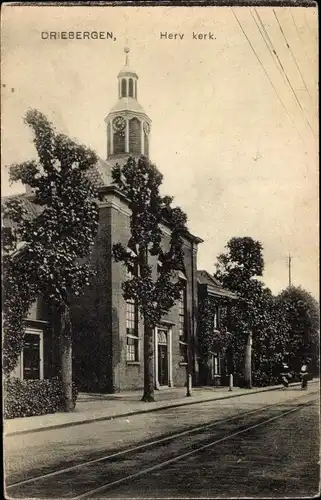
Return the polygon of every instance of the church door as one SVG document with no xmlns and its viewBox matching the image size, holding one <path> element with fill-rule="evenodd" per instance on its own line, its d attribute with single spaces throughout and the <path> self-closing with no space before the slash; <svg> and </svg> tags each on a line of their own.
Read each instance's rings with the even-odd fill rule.
<svg viewBox="0 0 321 500">
<path fill-rule="evenodd" d="M 158 347 L 158 381 L 160 386 L 165 386 L 169 385 L 168 368 L 168 342 L 167 329 L 158 328 L 158 332 L 157 333 L 158 337 L 157 341 Z"/>
</svg>

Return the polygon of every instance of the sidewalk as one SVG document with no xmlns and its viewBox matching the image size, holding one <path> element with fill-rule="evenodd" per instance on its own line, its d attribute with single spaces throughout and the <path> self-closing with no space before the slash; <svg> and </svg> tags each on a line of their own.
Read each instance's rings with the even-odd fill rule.
<svg viewBox="0 0 321 500">
<path fill-rule="evenodd" d="M 4 421 L 4 436 L 22 434 L 56 428 L 67 427 L 97 421 L 108 420 L 127 416 L 131 415 L 157 411 L 170 407 L 175 407 L 193 404 L 220 399 L 230 398 L 250 394 L 282 389 L 281 385 L 262 388 L 242 389 L 236 387 L 230 392 L 228 387 L 202 387 L 192 388 L 192 397 L 186 397 L 186 388 L 167 388 L 155 392 L 155 402 L 147 403 L 140 401 L 142 394 L 142 390 L 123 392 L 116 394 L 94 394 L 80 393 L 77 402 L 74 412 L 70 413 L 58 412 L 59 413 L 37 416 L 11 419 Z M 291 384 L 292 388 L 300 384 Z M 312 382 L 319 382 L 316 379 Z"/>
</svg>

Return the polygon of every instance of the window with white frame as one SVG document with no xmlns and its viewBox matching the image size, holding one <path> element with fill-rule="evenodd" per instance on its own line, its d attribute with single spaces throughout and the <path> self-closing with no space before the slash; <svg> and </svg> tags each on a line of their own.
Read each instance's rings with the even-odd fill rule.
<svg viewBox="0 0 321 500">
<path fill-rule="evenodd" d="M 220 357 L 219 353 L 215 352 L 213 354 L 212 352 L 213 366 L 213 375 L 215 376 L 220 375 Z"/>
<path fill-rule="evenodd" d="M 179 337 L 180 359 L 180 363 L 187 363 L 188 358 L 187 355 L 187 350 L 188 346 L 187 339 L 186 311 L 186 284 L 185 282 L 181 291 L 179 302 Z"/>
<path fill-rule="evenodd" d="M 139 343 L 138 320 L 138 309 L 136 301 L 133 299 L 127 299 L 126 302 L 126 362 L 139 362 Z M 134 275 L 127 269 L 127 278 L 129 279 Z"/>
<path fill-rule="evenodd" d="M 136 304 L 134 300 L 126 300 L 126 334 L 127 338 L 126 351 L 126 360 L 131 362 L 135 361 L 139 361 L 139 346 L 138 323 L 138 313 Z"/>
<path fill-rule="evenodd" d="M 217 305 L 214 309 L 213 325 L 214 329 L 219 329 L 219 309 Z"/>
</svg>

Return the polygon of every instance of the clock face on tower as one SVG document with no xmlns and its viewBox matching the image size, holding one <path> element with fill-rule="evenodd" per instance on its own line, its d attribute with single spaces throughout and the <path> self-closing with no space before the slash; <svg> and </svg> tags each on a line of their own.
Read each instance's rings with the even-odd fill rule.
<svg viewBox="0 0 321 500">
<path fill-rule="evenodd" d="M 113 121 L 113 128 L 114 132 L 119 132 L 124 130 L 126 123 L 124 118 L 120 116 L 117 116 Z"/>
<path fill-rule="evenodd" d="M 144 122 L 143 126 L 144 130 L 144 131 L 146 134 L 147 135 L 148 135 L 150 131 L 150 127 L 148 123 L 149 122 Z"/>
</svg>

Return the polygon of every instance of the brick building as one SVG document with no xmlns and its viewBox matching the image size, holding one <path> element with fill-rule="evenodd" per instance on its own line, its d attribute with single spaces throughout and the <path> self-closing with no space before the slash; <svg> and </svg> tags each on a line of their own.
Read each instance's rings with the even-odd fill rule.
<svg viewBox="0 0 321 500">
<path fill-rule="evenodd" d="M 222 328 L 222 318 L 223 314 L 228 314 L 229 308 L 233 301 L 238 300 L 237 295 L 230 291 L 223 288 L 217 280 L 205 270 L 197 270 L 198 294 L 198 306 L 201 314 L 204 314 L 203 303 L 208 300 L 211 305 L 211 332 L 213 339 L 217 338 L 217 334 L 221 332 Z M 228 385 L 229 381 L 229 374 L 233 372 L 232 361 L 230 358 L 230 353 L 224 349 L 220 342 L 214 342 L 205 363 L 199 351 L 198 374 L 198 381 L 200 385 Z M 201 330 L 203 326 L 202 319 L 199 318 L 197 329 L 197 338 L 201 337 Z"/>
<path fill-rule="evenodd" d="M 125 266 L 114 262 L 111 256 L 113 244 L 120 241 L 126 245 L 130 237 L 129 220 L 130 215 L 126 202 L 114 188 L 106 188 L 105 201 L 101 204 L 99 231 L 97 243 L 92 254 L 92 261 L 97 270 L 97 275 L 89 291 L 74 304 L 73 309 L 75 369 L 75 376 L 78 383 L 84 390 L 113 391 L 143 387 L 143 326 L 134 303 L 130 301 L 125 301 L 122 295 L 121 283 L 127 278 Z M 185 274 L 179 273 L 184 283 L 184 290 L 180 300 L 158 326 L 154 333 L 154 360 L 156 389 L 162 386 L 180 386 L 185 384 L 186 378 L 187 350 L 187 338 L 196 336 L 197 286 L 196 263 L 198 238 L 187 233 L 184 243 L 184 260 Z M 169 242 L 170 232 L 163 226 L 163 245 Z M 154 276 L 157 272 L 157 260 L 150 258 L 148 262 L 152 265 Z M 197 373 L 196 359 L 194 360 L 194 369 Z"/>
<path fill-rule="evenodd" d="M 126 199 L 115 187 L 111 186 L 111 167 L 117 163 L 122 164 L 130 155 L 138 158 L 142 155 L 149 156 L 149 145 L 151 126 L 151 121 L 137 100 L 138 74 L 129 67 L 128 55 L 129 49 L 125 49 L 126 57 L 125 65 L 118 75 L 118 100 L 106 117 L 107 161 L 100 161 L 93 175 L 105 197 L 100 205 L 99 233 L 92 257 L 92 264 L 97 270 L 97 276 L 89 292 L 75 303 L 73 307 L 75 374 L 76 381 L 83 390 L 103 391 L 110 392 L 143 387 L 143 325 L 134 303 L 123 299 L 121 285 L 126 279 L 126 270 L 124 266 L 112 260 L 112 247 L 114 243 L 120 242 L 126 245 L 130 237 L 130 213 Z M 196 337 L 197 291 L 197 246 L 202 240 L 187 232 L 184 239 L 184 273 L 180 272 L 179 278 L 184 282 L 184 289 L 180 300 L 156 328 L 154 334 L 154 355 L 155 389 L 165 386 L 183 386 L 186 381 L 187 351 L 187 339 Z M 169 244 L 170 230 L 162 226 L 164 247 Z M 157 272 L 157 261 L 150 257 L 149 261 L 155 277 Z M 194 380 L 197 379 L 198 364 L 193 355 Z"/>
<path fill-rule="evenodd" d="M 121 284 L 127 277 L 125 267 L 112 259 L 112 248 L 114 243 L 127 244 L 130 237 L 130 211 L 126 198 L 112 183 L 111 169 L 116 163 L 123 164 L 130 155 L 138 158 L 142 155 L 149 156 L 151 120 L 137 100 L 138 74 L 129 66 L 127 47 L 125 65 L 118 75 L 118 99 L 106 117 L 106 160 L 99 159 L 96 165 L 87 174 L 103 196 L 99 208 L 99 226 L 97 238 L 90 258 L 92 266 L 96 271 L 96 276 L 82 297 L 75 299 L 72 306 L 73 340 L 73 377 L 81 391 L 114 393 L 116 391 L 143 388 L 143 325 L 134 302 L 123 299 Z M 235 295 L 222 288 L 208 272 L 197 270 L 197 249 L 201 239 L 186 231 L 183 248 L 184 264 L 177 276 L 183 283 L 181 298 L 154 331 L 154 367 L 155 389 L 186 385 L 189 343 L 189 364 L 194 384 L 226 384 L 227 365 L 218 346 L 213 350 L 205 374 L 198 350 L 199 323 L 198 308 L 206 297 L 213 299 L 217 305 L 217 313 L 214 318 L 213 333 L 220 328 L 220 308 L 223 300 L 235 300 Z M 24 379 L 40 379 L 58 375 L 58 341 L 55 337 L 54 318 L 40 297 L 31 309 L 27 319 L 26 344 L 12 375 Z M 39 208 L 32 203 L 33 193 L 28 187 L 26 194 L 18 196 L 32 218 Z M 163 237 L 162 244 L 166 250 L 170 240 L 170 229 L 162 225 Z M 149 256 L 149 262 L 156 278 L 159 263 L 156 257 Z"/>
<path fill-rule="evenodd" d="M 138 74 L 128 66 L 129 49 L 125 49 L 126 57 L 125 65 L 118 75 L 118 100 L 106 117 L 107 158 L 98 162 L 88 175 L 104 195 L 100 205 L 99 230 L 91 258 L 92 265 L 97 271 L 96 278 L 83 296 L 74 302 L 72 307 L 74 368 L 74 377 L 81 391 L 112 392 L 143 387 L 143 326 L 134 303 L 123 299 L 121 285 L 126 278 L 126 268 L 112 259 L 112 245 L 119 241 L 126 245 L 130 236 L 130 213 L 127 202 L 121 192 L 111 185 L 111 168 L 117 163 L 125 162 L 129 155 L 136 157 L 149 156 L 149 145 L 151 121 L 137 100 Z M 186 382 L 187 350 L 187 339 L 195 339 L 197 328 L 197 248 L 202 239 L 186 232 L 184 239 L 184 270 L 178 276 L 184 283 L 181 298 L 154 331 L 154 358 L 155 388 L 178 386 L 183 386 Z M 57 370 L 58 342 L 50 328 L 55 318 L 49 318 L 40 300 L 30 313 L 39 326 L 27 334 L 31 344 L 26 346 L 14 374 L 23 378 L 44 378 L 56 375 Z M 195 383 L 198 378 L 198 362 L 194 351 L 190 359 Z M 164 248 L 169 243 L 170 231 L 164 224 L 162 228 Z M 21 196 L 32 206 L 32 191 L 28 189 L 26 195 Z M 156 276 L 158 264 L 154 257 L 150 262 Z"/>
</svg>

